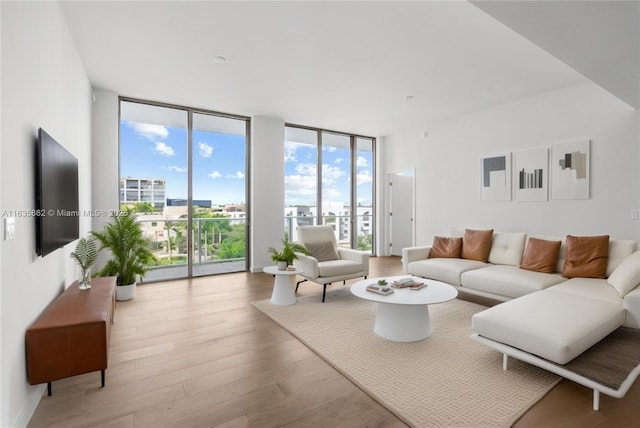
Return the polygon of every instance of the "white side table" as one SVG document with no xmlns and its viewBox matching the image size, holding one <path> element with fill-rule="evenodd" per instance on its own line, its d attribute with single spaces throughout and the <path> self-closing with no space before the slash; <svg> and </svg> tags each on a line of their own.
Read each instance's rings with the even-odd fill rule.
<svg viewBox="0 0 640 428">
<path fill-rule="evenodd" d="M 283 306 L 292 305 L 296 303 L 296 298 L 292 289 L 291 282 L 291 277 L 302 272 L 300 269 L 288 270 L 278 270 L 277 266 L 268 266 L 263 269 L 263 272 L 275 276 L 275 281 L 271 301 L 272 304 Z"/>
</svg>

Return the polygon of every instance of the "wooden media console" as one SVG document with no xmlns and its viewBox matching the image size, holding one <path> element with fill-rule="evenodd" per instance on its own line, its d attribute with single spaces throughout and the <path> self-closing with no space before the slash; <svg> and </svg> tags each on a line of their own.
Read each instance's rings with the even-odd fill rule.
<svg viewBox="0 0 640 428">
<path fill-rule="evenodd" d="M 105 371 L 108 365 L 109 338 L 115 309 L 116 277 L 92 278 L 91 289 L 83 291 L 78 289 L 78 280 L 72 284 L 46 308 L 26 332 L 26 349 L 27 375 L 29 383 L 33 385 L 47 383 L 49 397 L 51 393 L 51 381 L 95 371 L 101 371 L 101 386 L 105 386 Z"/>
</svg>

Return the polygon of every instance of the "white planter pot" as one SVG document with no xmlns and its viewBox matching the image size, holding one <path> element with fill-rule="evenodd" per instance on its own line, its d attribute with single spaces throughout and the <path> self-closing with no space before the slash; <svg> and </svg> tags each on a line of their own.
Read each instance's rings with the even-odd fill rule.
<svg viewBox="0 0 640 428">
<path fill-rule="evenodd" d="M 125 301 L 133 299 L 135 297 L 136 289 L 136 283 L 134 282 L 133 284 L 118 286 L 116 288 L 116 300 L 121 301 Z"/>
<path fill-rule="evenodd" d="M 283 271 L 287 269 L 288 263 L 285 261 L 279 261 L 277 262 L 278 270 L 279 270 Z"/>
</svg>

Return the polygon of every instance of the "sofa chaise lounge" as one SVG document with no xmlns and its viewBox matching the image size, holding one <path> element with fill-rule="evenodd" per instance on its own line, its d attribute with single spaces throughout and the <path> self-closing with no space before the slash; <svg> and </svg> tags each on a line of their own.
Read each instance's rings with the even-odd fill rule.
<svg viewBox="0 0 640 428">
<path fill-rule="evenodd" d="M 474 315 L 472 321 L 473 339 L 503 353 L 505 370 L 509 355 L 541 367 L 594 389 L 594 409 L 598 409 L 600 392 L 619 398 L 624 395 L 640 372 L 638 367 L 618 390 L 613 390 L 575 375 L 561 367 L 621 326 L 640 328 L 640 254 L 634 241 L 611 239 L 607 236 L 593 237 L 565 237 L 531 236 L 521 233 L 468 230 L 453 232 L 453 238 L 435 238 L 432 246 L 403 248 L 403 268 L 405 273 L 446 282 L 464 292 L 491 298 L 505 302 Z M 476 254 L 478 235 L 484 235 L 484 254 Z M 460 250 L 460 256 L 456 257 L 457 243 L 463 247 L 466 237 L 472 253 Z M 593 271 L 594 262 L 598 267 Z"/>
</svg>

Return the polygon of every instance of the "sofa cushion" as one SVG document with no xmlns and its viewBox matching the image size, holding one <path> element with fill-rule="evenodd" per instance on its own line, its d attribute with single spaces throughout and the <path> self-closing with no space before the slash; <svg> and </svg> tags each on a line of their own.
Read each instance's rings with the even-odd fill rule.
<svg viewBox="0 0 640 428">
<path fill-rule="evenodd" d="M 606 278 L 606 274 L 609 249 L 609 236 L 605 235 L 599 236 L 580 236 L 582 237 L 568 235 L 566 239 L 566 258 L 562 276 L 569 278 L 577 277 L 598 278 Z"/>
<path fill-rule="evenodd" d="M 465 229 L 463 240 L 461 256 L 464 259 L 474 260 L 487 263 L 491 248 L 493 231 L 492 229 L 486 230 L 481 230 Z"/>
<path fill-rule="evenodd" d="M 494 232 L 492 238 L 492 242 L 488 260 L 491 263 L 517 266 L 521 263 L 526 239 L 526 234 L 522 233 L 516 233 Z"/>
<path fill-rule="evenodd" d="M 553 287 L 553 291 L 571 294 L 603 301 L 622 307 L 622 300 L 616 291 L 612 287 L 608 285 L 606 279 L 589 278 L 575 277 Z"/>
<path fill-rule="evenodd" d="M 561 241 L 554 241 L 542 240 L 534 238 L 529 238 L 520 267 L 522 269 L 544 273 L 554 273 L 556 268 L 557 261 L 559 254 L 561 245 Z"/>
<path fill-rule="evenodd" d="M 325 241 L 327 242 L 306 243 L 305 246 L 311 256 L 315 258 L 320 262 L 332 260 L 336 260 L 339 258 L 334 247 L 333 242 L 329 241 Z"/>
<path fill-rule="evenodd" d="M 608 284 L 612 286 L 617 292 L 620 297 L 624 297 L 629 292 L 635 288 L 640 284 L 640 251 L 636 251 L 636 252 L 628 256 L 620 263 L 607 280 Z"/>
<path fill-rule="evenodd" d="M 472 328 L 475 333 L 488 338 L 511 346 L 560 364 L 565 364 L 605 337 L 621 325 L 625 317 L 622 307 L 603 301 L 569 293 L 557 292 L 552 288 L 527 295 L 495 306 L 474 315 L 472 319 Z"/>
<path fill-rule="evenodd" d="M 426 278 L 442 281 L 452 285 L 461 286 L 461 274 L 467 271 L 487 267 L 489 264 L 473 260 L 449 258 L 435 258 L 433 259 L 428 259 L 411 262 L 408 265 L 408 273 L 414 275 Z"/>
<path fill-rule="evenodd" d="M 551 241 L 561 241 L 561 245 L 559 253 L 558 258 L 554 272 L 558 272 L 560 273 L 563 271 L 566 257 L 566 236 L 537 235 L 527 235 L 527 245 L 529 240 L 534 238 L 539 239 Z"/>
<path fill-rule="evenodd" d="M 495 265 L 479 269 L 464 272 L 461 277 L 461 281 L 463 288 L 467 288 L 499 295 L 511 298 L 515 298 L 556 285 L 567 280 L 558 274 L 549 274 L 525 270 L 521 269 L 516 266 L 504 265 Z"/>
<path fill-rule="evenodd" d="M 329 260 L 331 261 L 318 262 L 318 268 L 319 276 L 323 277 L 327 277 L 338 276 L 349 274 L 356 273 L 363 270 L 363 264 L 352 261 L 346 260 Z"/>
<path fill-rule="evenodd" d="M 631 240 L 619 240 L 613 239 L 609 241 L 609 251 L 607 267 L 607 277 L 611 275 L 620 263 L 627 257 L 633 253 L 638 249 L 635 241 Z"/>
<path fill-rule="evenodd" d="M 429 254 L 429 258 L 460 258 L 462 246 L 462 238 L 448 238 L 446 237 L 434 236 L 432 247 Z"/>
</svg>

